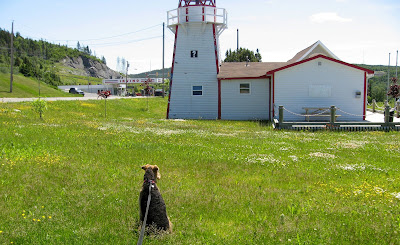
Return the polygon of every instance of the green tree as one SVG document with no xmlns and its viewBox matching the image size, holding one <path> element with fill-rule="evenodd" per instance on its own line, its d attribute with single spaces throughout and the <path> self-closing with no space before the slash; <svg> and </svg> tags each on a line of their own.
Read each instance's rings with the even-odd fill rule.
<svg viewBox="0 0 400 245">
<path fill-rule="evenodd" d="M 248 49 L 244 48 L 239 48 L 241 49 L 232 51 L 231 49 L 227 50 L 225 54 L 226 58 L 225 58 L 224 62 L 247 62 L 245 61 L 254 62 L 261 62 L 262 60 L 261 54 L 260 54 L 258 49 L 257 48 L 256 53 Z"/>
<path fill-rule="evenodd" d="M 42 115 L 47 109 L 47 102 L 44 100 L 40 100 L 40 97 L 39 99 L 32 101 L 31 106 L 32 104 L 32 108 L 34 112 L 39 113 L 40 119 L 42 119 Z"/>
<path fill-rule="evenodd" d="M 102 56 L 101 60 L 103 64 L 107 65 L 106 64 L 106 60 L 104 56 Z"/>
</svg>

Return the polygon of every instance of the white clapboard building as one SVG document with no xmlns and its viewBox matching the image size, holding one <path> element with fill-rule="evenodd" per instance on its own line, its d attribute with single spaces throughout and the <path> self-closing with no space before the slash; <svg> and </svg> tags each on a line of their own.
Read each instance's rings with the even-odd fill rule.
<svg viewBox="0 0 400 245">
<path fill-rule="evenodd" d="M 215 0 L 180 0 L 178 8 L 168 12 L 168 28 L 175 33 L 175 40 L 171 73 L 171 85 L 167 116 L 169 118 L 214 119 L 218 118 L 218 82 L 217 77 L 220 62 L 218 44 L 218 37 L 226 27 L 227 17 L 226 11 L 215 7 Z"/>
<path fill-rule="evenodd" d="M 360 121 L 365 120 L 367 97 L 368 78 L 374 75 L 373 71 L 341 61 L 320 40 L 298 53 L 291 59 L 286 62 L 230 62 L 220 63 L 218 44 L 218 36 L 227 26 L 227 14 L 225 10 L 216 8 L 214 0 L 181 0 L 177 9 L 168 12 L 168 26 L 175 34 L 175 40 L 171 78 L 171 88 L 167 114 L 167 118 L 198 119 L 249 120 L 271 120 L 278 117 L 278 107 L 282 105 L 285 109 L 285 120 L 300 121 L 311 119 L 302 115 L 313 113 L 321 114 L 332 106 L 338 107 L 338 121 Z M 329 117 L 316 117 L 313 119 L 329 119 Z"/>
</svg>

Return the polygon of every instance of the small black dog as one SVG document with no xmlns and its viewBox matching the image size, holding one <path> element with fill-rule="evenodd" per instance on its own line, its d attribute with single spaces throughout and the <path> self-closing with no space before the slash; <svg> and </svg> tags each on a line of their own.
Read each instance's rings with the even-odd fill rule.
<svg viewBox="0 0 400 245">
<path fill-rule="evenodd" d="M 156 229 L 165 231 L 172 232 L 172 224 L 169 220 L 166 210 L 166 205 L 156 184 L 156 180 L 161 178 L 158 166 L 156 165 L 148 165 L 142 166 L 142 169 L 145 170 L 144 179 L 143 185 L 141 190 L 139 199 L 140 211 L 140 221 L 143 223 L 147 206 L 147 202 L 149 194 L 149 185 L 155 186 L 151 188 L 151 200 L 149 208 L 147 217 L 146 226 L 155 226 Z"/>
</svg>

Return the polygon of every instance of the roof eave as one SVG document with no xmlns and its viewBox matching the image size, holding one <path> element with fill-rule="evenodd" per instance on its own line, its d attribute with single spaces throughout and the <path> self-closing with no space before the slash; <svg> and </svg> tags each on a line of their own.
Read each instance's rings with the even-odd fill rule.
<svg viewBox="0 0 400 245">
<path fill-rule="evenodd" d="M 312 60 L 319 58 L 323 58 L 340 64 L 344 65 L 367 72 L 367 74 L 374 74 L 374 71 L 364 68 L 354 65 L 344 62 L 340 60 L 328 57 L 324 55 L 319 55 L 303 60 L 290 64 L 286 66 L 281 67 L 267 72 L 266 74 L 269 75 L 275 74 L 274 73 L 282 70 L 287 69 L 291 67 L 296 66 L 300 64 L 305 63 Z"/>
</svg>

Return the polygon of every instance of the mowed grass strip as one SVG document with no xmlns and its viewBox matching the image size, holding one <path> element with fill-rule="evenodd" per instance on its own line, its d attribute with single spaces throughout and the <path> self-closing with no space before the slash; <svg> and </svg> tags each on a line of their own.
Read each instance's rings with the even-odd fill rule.
<svg viewBox="0 0 400 245">
<path fill-rule="evenodd" d="M 144 174 L 140 167 L 145 164 L 157 164 L 160 168 L 162 177 L 158 184 L 167 206 L 167 211 L 174 226 L 174 232 L 168 236 L 145 236 L 145 244 L 380 244 L 400 244 L 400 141 L 398 132 L 304 132 L 274 131 L 271 125 L 257 122 L 165 120 L 167 99 L 153 98 L 148 100 L 149 110 L 146 99 L 107 100 L 107 118 L 104 117 L 105 100 L 49 102 L 43 121 L 32 110 L 30 103 L 0 103 L 0 244 L 115 244 L 133 244 L 137 242 L 139 213 L 138 198 Z"/>
<path fill-rule="evenodd" d="M 38 80 L 32 77 L 26 77 L 22 75 L 13 75 L 13 91 L 14 92 L 10 93 L 10 73 L 2 73 L 0 70 L 0 102 L 2 98 L 24 98 L 39 97 L 39 85 Z M 69 97 L 80 96 L 82 95 L 70 94 L 65 92 L 51 86 L 43 82 L 40 82 L 40 97 Z"/>
</svg>

